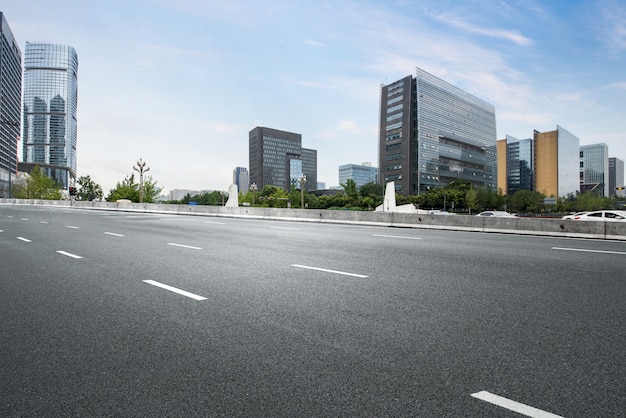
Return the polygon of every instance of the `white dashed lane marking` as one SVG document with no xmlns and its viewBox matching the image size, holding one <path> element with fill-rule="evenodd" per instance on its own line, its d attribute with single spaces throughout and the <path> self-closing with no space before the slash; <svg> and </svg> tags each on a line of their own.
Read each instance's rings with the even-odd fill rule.
<svg viewBox="0 0 626 418">
<path fill-rule="evenodd" d="M 314 270 L 324 272 L 343 275 L 361 278 L 365 278 L 369 277 L 369 276 L 358 274 L 328 269 L 315 267 L 301 265 L 293 264 L 292 267 L 296 267 L 298 268 Z"/>
<path fill-rule="evenodd" d="M 563 418 L 563 417 L 511 400 L 491 393 L 486 391 L 481 391 L 470 395 L 471 396 L 501 407 L 532 418 Z"/>
<path fill-rule="evenodd" d="M 82 259 L 83 257 L 64 251 L 60 250 L 56 251 L 56 252 L 62 255 L 64 255 L 71 258 L 78 259 Z"/>
<path fill-rule="evenodd" d="M 201 296 L 173 287 L 162 283 L 151 280 L 143 280 L 143 282 L 161 288 L 199 301 L 205 300 L 208 298 Z"/>
</svg>

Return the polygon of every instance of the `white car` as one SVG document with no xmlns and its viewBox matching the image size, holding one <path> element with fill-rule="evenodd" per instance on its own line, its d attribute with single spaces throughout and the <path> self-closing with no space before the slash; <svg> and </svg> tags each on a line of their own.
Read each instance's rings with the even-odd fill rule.
<svg viewBox="0 0 626 418">
<path fill-rule="evenodd" d="M 573 220 L 576 216 L 580 216 L 585 214 L 589 212 L 577 212 L 575 213 L 569 214 L 562 217 L 561 219 L 564 220 Z"/>
<path fill-rule="evenodd" d="M 617 221 L 626 222 L 626 211 L 614 210 L 602 210 L 600 211 L 596 211 L 584 213 L 580 215 L 574 216 L 573 220 L 580 221 Z"/>
<path fill-rule="evenodd" d="M 504 211 L 484 211 L 480 213 L 475 216 L 484 217 L 516 217 L 516 216 L 508 212 Z"/>
</svg>

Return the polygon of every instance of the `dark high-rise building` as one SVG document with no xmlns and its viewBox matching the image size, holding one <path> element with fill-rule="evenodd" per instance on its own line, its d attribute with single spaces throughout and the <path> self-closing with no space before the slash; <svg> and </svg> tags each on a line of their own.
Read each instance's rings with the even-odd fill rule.
<svg viewBox="0 0 626 418">
<path fill-rule="evenodd" d="M 496 190 L 497 178 L 495 110 L 493 106 L 452 85 L 418 68 L 415 77 L 410 76 L 381 87 L 379 151 L 380 181 L 384 184 L 394 181 L 396 190 L 399 194 L 410 195 L 425 193 L 430 189 L 443 186 L 457 179 L 468 181 L 476 187 Z"/>
<path fill-rule="evenodd" d="M 601 196 L 609 196 L 609 168 L 608 145 L 603 143 L 587 145 L 580 145 L 580 192 L 592 191 Z"/>
<path fill-rule="evenodd" d="M 70 46 L 41 43 L 26 43 L 24 62 L 24 98 L 23 155 L 24 167 L 40 166 L 45 174 L 53 179 L 65 189 L 69 187 L 72 178 L 76 176 L 77 162 L 76 158 L 77 136 L 77 96 L 78 92 L 77 81 L 78 61 L 76 51 Z"/>
<path fill-rule="evenodd" d="M 617 193 L 616 187 L 624 187 L 624 161 L 618 158 L 610 157 L 608 162 L 609 176 L 609 196 L 615 196 L 619 195 L 623 197 L 624 193 Z"/>
<path fill-rule="evenodd" d="M 20 129 L 22 74 L 22 58 L 20 50 L 5 17 L 4 13 L 0 12 L 0 90 L 1 94 L 0 103 L 0 197 L 12 197 L 11 187 L 16 178 L 18 158 L 18 144 Z"/>
<path fill-rule="evenodd" d="M 303 174 L 306 178 L 305 190 L 315 190 L 317 182 L 317 150 L 302 148 L 302 139 L 300 134 L 263 127 L 257 127 L 249 132 L 249 162 L 250 184 L 256 184 L 259 190 L 266 185 L 273 185 L 281 188 L 286 191 L 290 190 L 292 185 L 299 189 L 299 182 Z"/>
</svg>

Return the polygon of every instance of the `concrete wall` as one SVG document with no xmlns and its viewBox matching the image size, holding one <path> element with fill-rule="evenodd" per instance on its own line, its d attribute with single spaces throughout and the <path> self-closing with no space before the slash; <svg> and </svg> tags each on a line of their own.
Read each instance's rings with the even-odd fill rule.
<svg viewBox="0 0 626 418">
<path fill-rule="evenodd" d="M 17 199 L 0 199 L 0 205 L 32 205 L 117 211 L 191 215 L 221 217 L 234 217 L 290 221 L 369 225 L 410 228 L 441 229 L 480 232 L 489 232 L 534 235 L 606 239 L 626 241 L 626 222 L 615 222 L 577 221 L 554 219 L 526 218 L 498 218 L 463 215 L 435 215 L 377 212 L 288 209 L 249 207 L 202 206 L 163 204 L 63 201 L 23 200 Z"/>
</svg>

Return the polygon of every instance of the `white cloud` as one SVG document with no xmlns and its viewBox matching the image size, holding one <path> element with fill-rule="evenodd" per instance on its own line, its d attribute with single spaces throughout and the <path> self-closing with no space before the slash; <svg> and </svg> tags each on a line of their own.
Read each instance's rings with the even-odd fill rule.
<svg viewBox="0 0 626 418">
<path fill-rule="evenodd" d="M 532 40 L 516 32 L 499 29 L 491 29 L 475 26 L 458 18 L 449 15 L 441 14 L 437 15 L 433 14 L 427 14 L 433 19 L 441 23 L 472 33 L 485 36 L 507 40 L 521 46 L 526 46 L 534 44 Z"/>
</svg>

